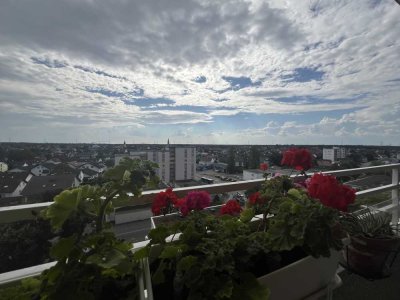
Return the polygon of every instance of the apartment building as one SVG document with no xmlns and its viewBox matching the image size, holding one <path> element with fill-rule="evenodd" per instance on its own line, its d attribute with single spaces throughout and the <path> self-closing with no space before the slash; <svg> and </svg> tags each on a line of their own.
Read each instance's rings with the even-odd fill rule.
<svg viewBox="0 0 400 300">
<path fill-rule="evenodd" d="M 347 152 L 346 148 L 342 147 L 334 147 L 330 148 L 323 148 L 323 159 L 326 160 L 330 160 L 331 162 L 335 162 L 341 159 L 342 159 L 346 158 L 347 154 Z"/>
<path fill-rule="evenodd" d="M 115 165 L 118 165 L 121 160 L 125 157 L 136 159 L 148 160 L 158 164 L 156 171 L 157 176 L 164 182 L 167 183 L 178 181 L 193 180 L 196 174 L 196 148 L 192 147 L 185 147 L 175 146 L 167 144 L 166 148 L 160 149 L 154 149 L 138 152 L 133 152 L 115 155 Z"/>
</svg>

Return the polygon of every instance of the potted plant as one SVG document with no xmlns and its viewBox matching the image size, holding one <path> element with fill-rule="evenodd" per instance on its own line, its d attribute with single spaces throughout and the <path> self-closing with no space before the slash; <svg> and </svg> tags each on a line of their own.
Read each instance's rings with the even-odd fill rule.
<svg viewBox="0 0 400 300">
<path fill-rule="evenodd" d="M 226 212 L 228 216 L 206 215 L 200 212 L 190 213 L 187 219 L 170 226 L 161 226 L 149 232 L 150 244 L 137 254 L 150 257 L 153 279 L 154 296 L 162 298 L 169 294 L 171 299 L 241 299 L 259 299 L 267 295 L 270 289 L 271 299 L 298 299 L 306 296 L 322 287 L 326 287 L 334 276 L 337 268 L 339 255 L 337 251 L 342 248 L 342 240 L 336 229 L 340 214 L 336 207 L 346 209 L 343 205 L 337 205 L 334 200 L 325 195 L 334 186 L 340 199 L 348 204 L 354 201 L 355 193 L 351 193 L 330 176 L 328 180 L 322 175 L 304 182 L 294 182 L 290 177 L 280 176 L 266 181 L 259 192 L 250 196 L 248 207 L 240 213 L 235 204 L 229 201 L 221 212 Z M 295 159 L 291 161 L 304 175 L 310 164 L 311 158 L 302 159 L 292 148 Z M 315 260 L 321 257 L 328 261 L 328 270 L 319 267 L 320 263 Z M 254 223 L 254 216 L 260 212 L 263 217 Z M 312 275 L 302 273 L 307 267 Z M 311 275 L 316 280 L 310 285 Z M 297 272 L 297 277 L 287 275 Z M 297 287 L 289 290 L 288 285 Z M 305 188 L 310 183 L 310 191 Z M 301 150 L 302 155 L 309 152 Z"/>
<path fill-rule="evenodd" d="M 400 249 L 400 239 L 397 226 L 391 225 L 391 215 L 387 213 L 377 210 L 373 211 L 368 209 L 356 214 L 347 214 L 343 216 L 342 223 L 350 235 L 351 243 L 346 248 L 344 252 L 345 266 L 349 269 L 369 279 L 376 279 L 390 276 L 390 267 Z"/>
<path fill-rule="evenodd" d="M 190 192 L 184 197 L 179 199 L 177 195 L 173 192 L 172 188 L 167 188 L 166 191 L 159 192 L 154 198 L 151 209 L 153 214 L 151 218 L 151 224 L 152 228 L 156 228 L 160 224 L 165 224 L 178 222 L 192 211 L 197 211 L 205 209 L 210 212 L 213 213 L 217 212 L 221 205 L 211 206 L 211 197 L 209 193 L 205 191 L 194 191 Z"/>
<path fill-rule="evenodd" d="M 54 240 L 50 253 L 52 258 L 58 262 L 51 268 L 45 271 L 37 278 L 31 278 L 21 283 L 21 289 L 14 289 L 4 292 L 13 294 L 15 299 L 137 299 L 145 292 L 138 286 L 142 271 L 142 262 L 136 259 L 131 251 L 132 245 L 117 238 L 109 224 L 105 222 L 105 214 L 111 211 L 113 202 L 131 201 L 126 193 L 132 193 L 135 197 L 140 195 L 142 187 L 157 180 L 153 170 L 155 166 L 152 162 L 126 159 L 116 167 L 105 172 L 103 177 L 104 183 L 94 186 L 86 185 L 64 191 L 54 198 L 54 203 L 42 212 L 42 216 L 49 221 L 57 236 Z"/>
</svg>

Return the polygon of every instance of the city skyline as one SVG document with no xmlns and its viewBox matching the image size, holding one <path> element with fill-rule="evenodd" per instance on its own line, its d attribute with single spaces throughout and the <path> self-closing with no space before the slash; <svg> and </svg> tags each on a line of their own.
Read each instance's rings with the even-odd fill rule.
<svg viewBox="0 0 400 300">
<path fill-rule="evenodd" d="M 176 144 L 255 144 L 400 145 L 400 129 L 396 121 L 400 116 L 400 23 L 400 6 L 393 1 L 268 1 L 139 1 L 39 1 L 4 1 L 0 6 L 0 142 L 12 142 L 119 143 L 163 143 L 169 139 Z"/>
</svg>

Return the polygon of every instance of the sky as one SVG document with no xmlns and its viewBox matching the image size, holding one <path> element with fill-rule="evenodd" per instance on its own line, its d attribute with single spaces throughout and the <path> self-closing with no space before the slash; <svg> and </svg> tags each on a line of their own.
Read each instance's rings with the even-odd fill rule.
<svg viewBox="0 0 400 300">
<path fill-rule="evenodd" d="M 170 143 L 219 144 L 337 144 L 400 145 L 400 6 L 393 0 L 270 0 L 129 0 L 1 0 L 0 5 L 0 142 L 41 142 L 148 143 Z"/>
</svg>

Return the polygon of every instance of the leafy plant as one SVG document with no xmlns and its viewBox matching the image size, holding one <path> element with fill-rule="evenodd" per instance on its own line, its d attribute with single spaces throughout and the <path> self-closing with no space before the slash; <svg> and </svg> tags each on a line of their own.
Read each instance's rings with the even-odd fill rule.
<svg viewBox="0 0 400 300">
<path fill-rule="evenodd" d="M 13 223 L 0 225 L 0 273 L 28 267 L 44 263 L 50 259 L 49 250 L 52 244 L 48 241 L 54 237 L 49 222 L 40 218 L 36 218 L 32 220 L 21 221 Z"/>
<path fill-rule="evenodd" d="M 129 202 L 131 198 L 139 196 L 143 187 L 148 184 L 155 183 L 156 179 L 153 169 L 155 166 L 152 162 L 126 159 L 118 166 L 107 171 L 104 175 L 105 182 L 101 185 L 93 186 L 83 186 L 62 192 L 54 198 L 54 203 L 42 212 L 43 218 L 48 219 L 57 237 L 50 251 L 51 257 L 57 261 L 56 265 L 42 273 L 39 279 L 41 283 L 36 293 L 37 298 L 44 299 L 134 299 L 138 297 L 137 276 L 140 271 L 139 264 L 131 252 L 132 245 L 116 238 L 109 225 L 104 222 L 105 214 L 111 212 L 113 202 Z"/>
<path fill-rule="evenodd" d="M 150 256 L 153 272 L 152 276 L 154 293 L 160 299 L 168 298 L 168 294 L 176 299 L 268 299 L 268 290 L 257 283 L 256 277 L 257 269 L 260 265 L 265 266 L 277 266 L 279 262 L 279 255 L 269 250 L 266 233 L 253 231 L 248 224 L 241 222 L 236 218 L 227 215 L 218 217 L 201 212 L 196 212 L 183 221 L 169 228 L 161 226 L 151 231 L 149 235 L 151 241 L 147 248 L 143 249 Z M 166 244 L 165 239 L 170 235 L 175 235 L 180 232 L 179 239 Z"/>
<path fill-rule="evenodd" d="M 273 218 L 270 218 L 267 233 L 272 249 L 276 251 L 291 250 L 297 247 L 301 247 L 305 252 L 315 257 L 323 256 L 330 257 L 330 249 L 336 249 L 338 250 L 342 248 L 342 243 L 340 237 L 334 235 L 334 226 L 337 222 L 337 212 L 330 208 L 324 206 L 320 203 L 309 197 L 306 191 L 292 188 L 288 191 L 286 196 L 282 198 Z"/>
<path fill-rule="evenodd" d="M 394 236 L 397 229 L 396 227 L 391 225 L 391 215 L 384 212 L 372 211 L 368 208 L 359 215 L 351 214 L 344 214 L 341 222 L 350 235 L 355 236 L 361 236 L 373 238 L 389 238 Z"/>
<path fill-rule="evenodd" d="M 29 300 L 34 299 L 35 296 L 38 292 L 40 287 L 41 281 L 35 278 L 27 278 L 22 280 L 19 284 L 0 289 L 0 299 L 3 300 L 15 299 L 22 300 Z"/>
</svg>

